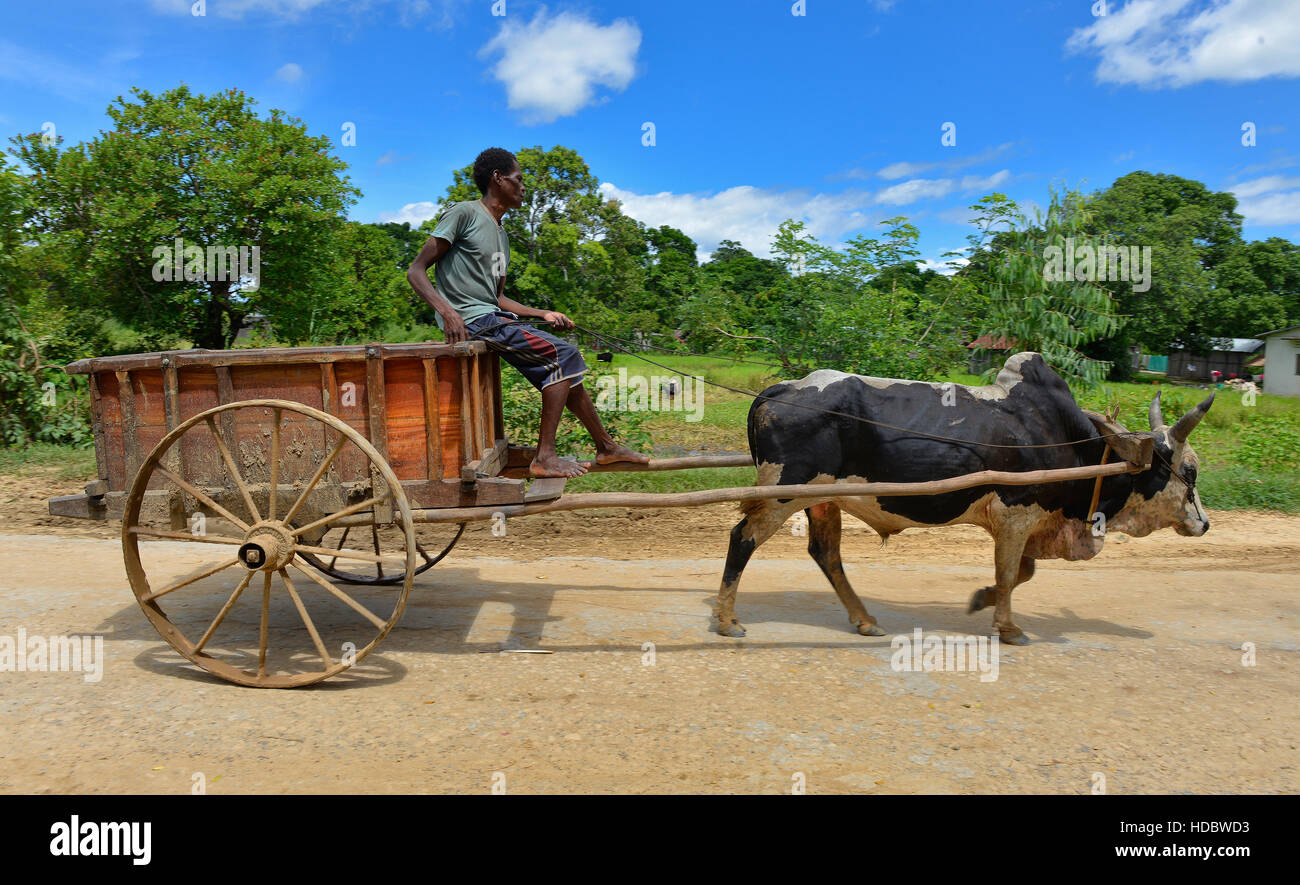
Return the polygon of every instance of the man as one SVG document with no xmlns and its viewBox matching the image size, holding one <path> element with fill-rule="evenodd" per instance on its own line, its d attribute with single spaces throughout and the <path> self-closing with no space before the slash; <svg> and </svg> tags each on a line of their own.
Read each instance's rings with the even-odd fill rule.
<svg viewBox="0 0 1300 885">
<path fill-rule="evenodd" d="M 537 453 L 529 468 L 535 477 L 574 477 L 588 472 L 585 464 L 560 459 L 554 446 L 560 416 L 566 404 L 588 430 L 596 446 L 599 465 L 620 461 L 647 463 L 650 457 L 615 443 L 601 423 L 582 379 L 588 368 L 576 347 L 548 332 L 525 325 L 503 325 L 521 318 L 540 318 L 563 329 L 573 328 L 574 322 L 561 312 L 533 309 L 503 296 L 509 257 L 509 241 L 500 220 L 507 210 L 521 207 L 524 196 L 522 172 L 513 153 L 500 148 L 488 148 L 474 162 L 473 177 L 483 198 L 449 206 L 406 274 L 411 285 L 436 311 L 438 324 L 450 344 L 474 337 L 486 341 L 542 392 L 543 405 Z M 435 266 L 436 287 L 429 281 L 428 267 Z"/>
</svg>

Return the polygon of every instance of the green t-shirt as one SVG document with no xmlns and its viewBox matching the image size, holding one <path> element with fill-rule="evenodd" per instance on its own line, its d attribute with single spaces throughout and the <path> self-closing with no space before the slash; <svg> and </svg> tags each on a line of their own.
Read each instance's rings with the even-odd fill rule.
<svg viewBox="0 0 1300 885">
<path fill-rule="evenodd" d="M 476 200 L 453 204 L 444 211 L 433 232 L 433 236 L 446 240 L 452 247 L 435 265 L 435 282 L 437 289 L 466 323 L 499 309 L 496 291 L 498 277 L 504 276 L 508 268 L 510 252 L 507 234 L 481 202 Z M 442 317 L 436 316 L 439 329 L 444 328 Z"/>
</svg>

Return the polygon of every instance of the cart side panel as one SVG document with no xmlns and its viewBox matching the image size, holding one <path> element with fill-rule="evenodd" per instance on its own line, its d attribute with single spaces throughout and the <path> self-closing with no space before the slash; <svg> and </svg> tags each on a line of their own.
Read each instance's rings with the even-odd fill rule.
<svg viewBox="0 0 1300 885">
<path fill-rule="evenodd" d="M 110 491 L 124 491 L 128 480 L 126 474 L 124 444 L 122 430 L 122 414 L 118 379 L 114 371 L 104 371 L 96 373 L 100 395 L 101 409 L 100 422 L 107 472 L 106 476 Z"/>
<path fill-rule="evenodd" d="M 196 428 L 182 436 L 179 442 L 183 477 L 202 486 L 221 486 L 226 484 L 223 465 L 215 443 L 207 429 Z M 177 402 L 180 422 L 219 405 L 217 374 L 209 366 L 177 369 Z"/>
<path fill-rule="evenodd" d="M 384 362 L 385 410 L 389 463 L 400 480 L 420 480 L 428 478 L 427 445 L 423 384 L 424 376 L 421 360 L 385 358 Z"/>
<path fill-rule="evenodd" d="M 133 396 L 135 435 L 141 460 L 153 450 L 167 433 L 167 426 L 164 396 L 164 382 L 162 369 L 133 369 L 129 374 Z M 159 473 L 155 472 L 149 482 L 148 489 L 167 489 L 167 480 Z M 127 426 L 123 429 L 127 435 L 125 441 L 129 447 L 131 427 Z M 134 476 L 129 476 L 127 482 L 133 481 Z"/>
<path fill-rule="evenodd" d="M 334 366 L 338 400 L 335 411 L 336 416 L 369 440 L 369 412 L 367 394 L 367 368 L 365 359 L 339 360 Z M 348 444 L 342 451 L 336 461 L 340 481 L 346 482 L 369 481 L 369 462 L 356 446 Z"/>
<path fill-rule="evenodd" d="M 320 368 L 317 364 L 275 362 L 262 365 L 236 365 L 230 367 L 232 400 L 236 402 L 255 399 L 278 399 L 301 403 L 316 409 L 323 409 Z M 306 416 L 286 411 L 281 413 L 281 439 L 280 480 L 281 484 L 309 480 L 315 469 L 328 451 L 321 425 Z M 270 443 L 269 431 L 273 418 L 272 409 L 254 408 L 235 410 L 233 424 L 235 444 L 232 454 L 245 480 L 260 484 L 270 481 Z M 215 484 L 226 484 L 223 466 L 219 460 L 208 460 Z"/>
<path fill-rule="evenodd" d="M 461 357 L 443 357 L 436 359 L 440 434 L 442 457 L 442 479 L 460 478 L 460 468 L 464 462 L 461 453 L 462 428 L 461 415 L 462 402 L 460 380 Z"/>
</svg>

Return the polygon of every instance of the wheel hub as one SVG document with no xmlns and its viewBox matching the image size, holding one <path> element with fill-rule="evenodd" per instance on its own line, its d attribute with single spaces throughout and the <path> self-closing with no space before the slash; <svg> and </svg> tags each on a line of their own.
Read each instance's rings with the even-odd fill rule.
<svg viewBox="0 0 1300 885">
<path fill-rule="evenodd" d="M 276 571 L 286 566 L 294 556 L 294 536 L 281 521 L 263 521 L 252 526 L 246 534 L 245 541 L 240 547 L 237 556 L 247 569 L 255 571 Z"/>
</svg>

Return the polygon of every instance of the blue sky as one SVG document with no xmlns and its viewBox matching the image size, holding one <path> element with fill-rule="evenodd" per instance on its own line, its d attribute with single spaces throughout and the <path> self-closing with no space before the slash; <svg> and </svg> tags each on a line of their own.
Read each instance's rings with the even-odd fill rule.
<svg viewBox="0 0 1300 885">
<path fill-rule="evenodd" d="M 576 149 L 627 213 L 650 225 L 672 224 L 691 234 L 704 254 L 728 237 L 763 255 L 780 220 L 800 217 L 823 242 L 836 244 L 900 213 L 917 225 L 927 261 L 965 244 L 967 206 L 989 190 L 1002 190 L 1028 207 L 1045 203 L 1052 184 L 1095 189 L 1137 169 L 1181 175 L 1238 194 L 1248 240 L 1277 235 L 1300 241 L 1300 3 L 1295 0 L 1145 0 L 1099 4 L 1093 0 L 952 0 L 718 0 L 587 3 L 465 0 L 209 0 L 198 17 L 192 0 L 97 1 L 11 4 L 0 40 L 0 130 L 7 136 L 52 124 L 69 143 L 91 138 L 108 122 L 103 109 L 134 85 L 158 92 L 184 82 L 200 93 L 240 87 L 267 109 L 281 107 L 338 144 L 345 123 L 356 124 L 356 146 L 337 148 L 364 196 L 349 213 L 358 221 L 422 220 L 434 214 L 452 173 L 487 146 L 563 145 Z M 941 144 L 944 123 L 955 123 L 956 145 Z M 1255 146 L 1242 145 L 1244 123 L 1254 123 Z M 642 144 L 645 123 L 654 123 L 654 146 Z"/>
</svg>

